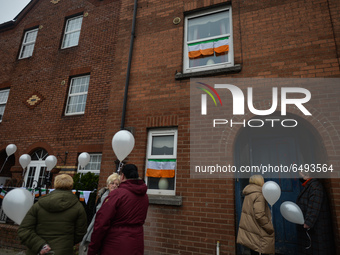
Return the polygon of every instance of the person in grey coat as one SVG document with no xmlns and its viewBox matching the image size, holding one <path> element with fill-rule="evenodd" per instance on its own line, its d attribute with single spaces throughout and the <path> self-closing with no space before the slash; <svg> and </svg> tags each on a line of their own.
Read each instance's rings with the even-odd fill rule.
<svg viewBox="0 0 340 255">
<path fill-rule="evenodd" d="M 81 241 L 86 232 L 87 216 L 83 206 L 72 192 L 73 180 L 71 176 L 66 174 L 56 175 L 54 183 L 55 190 L 45 196 L 39 198 L 38 202 L 33 205 L 26 215 L 18 229 L 18 235 L 22 243 L 28 247 L 27 255 L 48 254 L 53 251 L 55 255 L 60 255 L 73 254 L 73 246 Z"/>
<path fill-rule="evenodd" d="M 297 199 L 297 204 L 301 209 L 305 220 L 304 225 L 297 225 L 297 230 L 299 249 L 299 254 L 324 255 L 331 255 L 336 254 L 335 251 L 332 226 L 331 215 L 326 193 L 319 179 L 313 178 L 307 173 L 300 173 L 303 189 L 300 193 Z"/>
<path fill-rule="evenodd" d="M 119 175 L 116 173 L 110 175 L 107 179 L 107 187 L 101 189 L 98 193 L 99 196 L 96 209 L 96 213 L 101 207 L 103 202 L 112 190 L 116 189 L 119 187 L 120 181 Z M 82 242 L 80 243 L 79 250 L 79 255 L 87 255 L 88 247 L 91 241 L 91 236 L 93 231 L 95 219 L 96 214 L 95 214 L 92 219 L 92 220 L 87 229 L 87 232 L 83 238 Z"/>
</svg>

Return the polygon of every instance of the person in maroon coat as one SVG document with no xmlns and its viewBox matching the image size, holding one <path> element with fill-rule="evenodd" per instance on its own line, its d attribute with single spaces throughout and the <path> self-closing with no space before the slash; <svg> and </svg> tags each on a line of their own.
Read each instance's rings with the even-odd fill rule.
<svg viewBox="0 0 340 255">
<path fill-rule="evenodd" d="M 121 183 L 118 189 L 112 191 L 104 201 L 101 208 L 97 213 L 94 225 L 94 229 L 91 238 L 91 242 L 89 246 L 88 255 L 94 255 L 98 254 L 105 255 L 140 255 L 144 254 L 144 240 L 143 225 L 146 219 L 149 202 L 147 194 L 147 187 L 143 180 L 139 179 L 137 166 L 131 164 L 126 164 L 121 171 Z"/>
</svg>

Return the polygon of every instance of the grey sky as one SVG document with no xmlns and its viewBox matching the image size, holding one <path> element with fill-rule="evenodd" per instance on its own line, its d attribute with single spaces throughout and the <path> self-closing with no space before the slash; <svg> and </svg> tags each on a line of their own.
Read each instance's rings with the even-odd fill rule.
<svg viewBox="0 0 340 255">
<path fill-rule="evenodd" d="M 0 0 L 0 24 L 14 19 L 20 12 L 30 1 L 31 0 Z"/>
</svg>

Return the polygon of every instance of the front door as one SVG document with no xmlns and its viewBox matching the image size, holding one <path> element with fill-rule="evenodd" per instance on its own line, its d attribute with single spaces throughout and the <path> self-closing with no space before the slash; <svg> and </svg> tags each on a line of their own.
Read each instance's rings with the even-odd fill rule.
<svg viewBox="0 0 340 255">
<path fill-rule="evenodd" d="M 297 246 L 297 240 L 296 225 L 285 220 L 280 213 L 280 205 L 285 201 L 290 201 L 295 202 L 301 189 L 301 184 L 298 179 L 280 178 L 280 173 L 275 173 L 274 178 L 265 178 L 265 181 L 274 181 L 279 184 L 281 191 L 281 195 L 278 201 L 271 207 L 272 214 L 272 218 L 275 231 L 275 246 L 276 254 L 296 254 Z M 264 165 L 279 166 L 281 165 L 286 166 L 292 163 L 298 163 L 295 138 L 294 137 L 287 137 L 272 137 L 271 139 L 253 138 L 251 142 L 252 150 L 252 160 L 254 165 Z"/>
<path fill-rule="evenodd" d="M 45 182 L 44 184 L 46 169 L 45 161 L 30 161 L 32 162 L 28 165 L 24 180 L 25 180 L 25 185 L 23 185 L 27 188 L 37 188 L 37 187 L 41 188 L 45 188 Z"/>
<path fill-rule="evenodd" d="M 45 149 L 39 148 L 31 153 L 30 155 L 32 160 L 28 166 L 27 165 L 27 169 L 24 169 L 25 173 L 24 174 L 24 182 L 22 186 L 28 188 L 45 188 L 46 184 L 45 183 L 46 167 L 45 160 L 49 154 L 48 153 Z"/>
<path fill-rule="evenodd" d="M 313 135 L 306 127 L 301 125 L 301 127 L 296 129 L 273 128 L 269 127 L 259 128 L 244 128 L 240 133 L 237 140 L 235 148 L 235 164 L 238 166 L 253 166 L 266 165 L 277 166 L 284 165 L 310 163 L 315 158 L 314 151 L 316 138 Z M 274 181 L 278 183 L 281 189 L 281 198 L 271 207 L 273 223 L 275 230 L 275 242 L 276 254 L 293 255 L 297 254 L 297 247 L 296 224 L 289 222 L 283 218 L 280 212 L 280 206 L 285 201 L 290 201 L 295 202 L 302 188 L 301 184 L 298 179 L 293 176 L 290 178 L 281 178 L 280 173 L 276 173 L 271 176 L 264 176 L 266 181 Z M 242 190 L 250 183 L 248 178 L 235 178 L 235 200 L 237 227 L 239 223 L 243 200 Z M 249 254 L 249 250 L 241 245 L 237 245 L 237 254 Z"/>
</svg>

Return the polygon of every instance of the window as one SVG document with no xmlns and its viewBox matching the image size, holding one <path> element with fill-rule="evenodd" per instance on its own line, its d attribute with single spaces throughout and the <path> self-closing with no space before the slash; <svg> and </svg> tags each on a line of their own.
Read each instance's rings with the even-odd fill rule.
<svg viewBox="0 0 340 255">
<path fill-rule="evenodd" d="M 64 36 L 62 44 L 62 49 L 71 47 L 76 46 L 78 45 L 83 16 L 79 16 L 77 17 L 76 17 L 68 19 L 66 23 Z"/>
<path fill-rule="evenodd" d="M 9 93 L 9 89 L 5 89 L 7 90 L 0 90 L 0 121 L 1 123 L 4 113 L 8 98 Z"/>
<path fill-rule="evenodd" d="M 35 44 L 38 31 L 38 29 L 39 28 L 28 31 L 26 31 L 22 44 L 21 51 L 20 49 L 19 59 L 27 58 L 32 56 Z"/>
<path fill-rule="evenodd" d="M 101 164 L 102 154 L 90 154 L 90 160 L 88 164 L 83 169 L 78 163 L 78 173 L 84 173 L 91 172 L 97 174 L 101 173 L 100 172 Z"/>
<path fill-rule="evenodd" d="M 186 73 L 209 70 L 229 67 L 234 65 L 233 54 L 232 25 L 232 21 L 231 8 L 227 8 L 225 7 L 189 15 L 185 17 L 184 51 L 183 64 L 184 68 L 183 72 Z"/>
<path fill-rule="evenodd" d="M 175 195 L 176 168 L 177 148 L 177 129 L 165 129 L 163 130 L 159 129 L 157 130 L 150 130 L 148 136 L 148 141 L 146 169 L 146 181 L 148 188 L 148 194 L 171 195 Z"/>
<path fill-rule="evenodd" d="M 45 188 L 45 183 L 46 167 L 45 160 L 49 154 L 46 150 L 42 149 L 37 149 L 37 150 L 33 152 L 30 156 L 31 156 L 31 161 L 29 165 L 27 166 L 27 170 L 24 170 L 24 182 L 25 182 L 23 186 L 29 188 L 35 188 L 39 187 L 41 188 Z"/>
<path fill-rule="evenodd" d="M 71 81 L 67 102 L 65 115 L 84 114 L 85 110 L 87 96 L 90 77 L 89 74 L 88 76 L 84 76 L 75 78 L 72 78 Z"/>
</svg>

